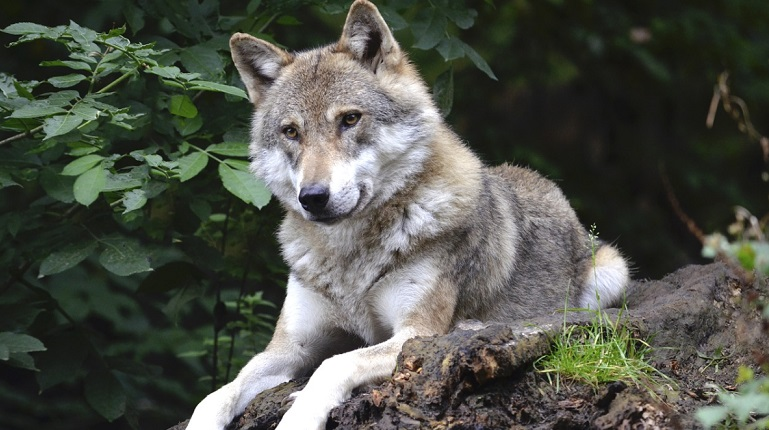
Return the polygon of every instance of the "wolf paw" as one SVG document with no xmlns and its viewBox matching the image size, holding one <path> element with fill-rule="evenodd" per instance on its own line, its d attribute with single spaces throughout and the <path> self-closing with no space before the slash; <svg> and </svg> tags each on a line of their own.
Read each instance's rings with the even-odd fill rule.
<svg viewBox="0 0 769 430">
<path fill-rule="evenodd" d="M 190 420 L 185 430 L 218 430 L 223 429 L 228 425 L 232 418 L 233 414 L 232 409 L 234 401 L 230 392 L 226 386 L 210 394 L 196 407 Z"/>
<path fill-rule="evenodd" d="M 303 396 L 303 391 L 297 391 L 286 397 L 284 402 L 293 404 L 282 418 L 276 430 L 292 430 L 296 429 L 319 430 L 325 429 L 328 414 L 335 405 L 328 402 L 321 398 L 308 398 L 307 393 Z"/>
</svg>

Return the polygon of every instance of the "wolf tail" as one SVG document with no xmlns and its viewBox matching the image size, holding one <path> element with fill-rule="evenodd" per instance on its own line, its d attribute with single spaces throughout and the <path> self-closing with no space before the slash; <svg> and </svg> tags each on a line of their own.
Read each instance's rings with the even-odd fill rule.
<svg viewBox="0 0 769 430">
<path fill-rule="evenodd" d="M 579 306 L 584 308 L 597 309 L 615 306 L 621 303 L 630 279 L 630 271 L 627 261 L 616 248 L 607 244 L 601 244 L 596 251 L 591 259 L 584 275 L 583 289 L 579 298 Z"/>
</svg>

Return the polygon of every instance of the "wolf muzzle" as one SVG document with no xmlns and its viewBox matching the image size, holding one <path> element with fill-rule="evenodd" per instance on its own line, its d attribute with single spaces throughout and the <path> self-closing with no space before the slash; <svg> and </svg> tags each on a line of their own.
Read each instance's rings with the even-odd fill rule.
<svg viewBox="0 0 769 430">
<path fill-rule="evenodd" d="M 328 187 L 318 184 L 311 184 L 301 188 L 299 194 L 298 199 L 303 209 L 313 215 L 318 216 L 323 213 L 330 198 L 330 191 Z"/>
</svg>

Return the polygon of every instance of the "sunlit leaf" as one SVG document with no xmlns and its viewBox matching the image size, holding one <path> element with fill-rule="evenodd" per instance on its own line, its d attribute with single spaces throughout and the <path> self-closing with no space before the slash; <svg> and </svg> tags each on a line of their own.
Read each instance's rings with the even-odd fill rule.
<svg viewBox="0 0 769 430">
<path fill-rule="evenodd" d="M 81 175 L 76 179 L 73 187 L 74 199 L 84 206 L 88 206 L 96 200 L 98 196 L 103 190 L 106 183 L 106 172 L 99 164 Z"/>
<path fill-rule="evenodd" d="M 224 142 L 222 143 L 209 145 L 205 151 L 217 154 L 232 157 L 248 157 L 249 153 L 249 148 L 248 143 L 242 142 Z"/>
<path fill-rule="evenodd" d="M 219 92 L 228 94 L 242 98 L 248 101 L 248 97 L 245 91 L 237 87 L 232 86 L 219 83 L 199 80 L 194 80 L 189 83 L 193 85 L 189 88 L 192 90 L 202 90 Z"/>
<path fill-rule="evenodd" d="M 79 74 L 67 74 L 69 75 L 58 76 L 52 77 L 47 80 L 53 86 L 57 88 L 68 88 L 73 86 L 87 79 L 86 76 Z"/>
<path fill-rule="evenodd" d="M 207 166 L 209 156 L 202 152 L 196 151 L 177 159 L 178 165 L 179 178 L 182 183 L 194 177 L 202 171 Z"/>
<path fill-rule="evenodd" d="M 78 158 L 74 160 L 65 166 L 62 171 L 62 175 L 71 176 L 78 176 L 90 169 L 97 164 L 101 162 L 104 158 L 103 156 L 95 154 L 90 154 Z"/>
<path fill-rule="evenodd" d="M 123 212 L 124 214 L 142 208 L 146 204 L 148 200 L 146 195 L 144 191 L 139 189 L 133 189 L 125 192 L 123 196 L 123 205 L 125 209 Z"/>
<path fill-rule="evenodd" d="M 38 101 L 34 102 L 15 110 L 10 116 L 12 118 L 33 118 L 44 117 L 64 113 L 67 111 L 59 106 L 54 106 L 45 101 Z"/>
<path fill-rule="evenodd" d="M 262 181 L 258 179 L 251 173 L 233 169 L 223 163 L 219 165 L 219 171 L 220 177 L 225 188 L 233 194 L 241 199 L 246 203 L 250 203 L 260 209 L 268 203 L 271 197 L 271 194 Z"/>
<path fill-rule="evenodd" d="M 84 120 L 83 117 L 69 113 L 58 115 L 46 119 L 43 124 L 43 131 L 46 135 L 45 139 L 46 139 L 65 134 L 73 130 L 82 124 Z"/>
<path fill-rule="evenodd" d="M 19 23 L 15 23 L 8 26 L 2 30 L 3 32 L 14 35 L 35 34 L 45 33 L 50 27 L 34 23 L 26 22 L 21 22 Z"/>
<path fill-rule="evenodd" d="M 170 98 L 169 104 L 169 110 L 172 114 L 186 118 L 193 118 L 198 115 L 198 111 L 196 107 L 190 98 L 186 95 L 175 95 Z"/>
</svg>

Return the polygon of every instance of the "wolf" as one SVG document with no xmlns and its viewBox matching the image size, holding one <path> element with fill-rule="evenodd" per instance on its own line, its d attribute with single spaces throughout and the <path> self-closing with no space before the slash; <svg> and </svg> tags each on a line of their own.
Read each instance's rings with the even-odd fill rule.
<svg viewBox="0 0 769 430">
<path fill-rule="evenodd" d="M 567 305 L 597 309 L 620 301 L 629 279 L 628 262 L 613 245 L 593 241 L 558 187 L 534 171 L 510 165 L 486 167 L 445 124 L 425 84 L 374 5 L 366 0 L 356 0 L 351 7 L 338 42 L 303 52 L 289 52 L 246 34 L 234 34 L 230 41 L 232 57 L 254 107 L 250 148 L 252 172 L 264 181 L 286 212 L 278 234 L 284 258 L 290 268 L 286 296 L 270 345 L 250 360 L 235 379 L 199 402 L 188 425 L 189 430 L 223 429 L 258 393 L 296 377 L 313 373 L 304 389 L 291 396 L 293 402 L 277 429 L 324 429 L 329 411 L 347 399 L 356 386 L 389 378 L 403 343 L 412 337 L 445 334 L 462 320 L 507 321 L 551 313 Z"/>
</svg>

